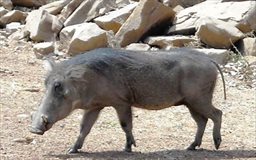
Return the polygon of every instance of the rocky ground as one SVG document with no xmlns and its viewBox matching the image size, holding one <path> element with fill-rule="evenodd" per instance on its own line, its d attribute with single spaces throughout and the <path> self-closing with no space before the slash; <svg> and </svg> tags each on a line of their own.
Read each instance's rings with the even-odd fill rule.
<svg viewBox="0 0 256 160">
<path fill-rule="evenodd" d="M 65 153 L 75 140 L 78 135 L 79 129 L 79 123 L 82 111 L 76 111 L 67 118 L 55 124 L 52 129 L 47 132 L 42 136 L 32 134 L 27 130 L 30 123 L 30 115 L 32 111 L 36 109 L 44 93 L 43 81 L 45 72 L 42 66 L 42 60 L 36 59 L 32 49 L 32 44 L 20 41 L 8 41 L 2 37 L 0 51 L 0 141 L 0 159 L 111 159 L 200 159 L 256 159 L 256 93 L 255 88 L 256 59 L 252 57 L 242 58 L 233 57 L 237 62 L 229 63 L 222 68 L 224 72 L 227 85 L 227 100 L 223 100 L 223 89 L 220 77 L 214 94 L 214 105 L 223 111 L 223 120 L 222 131 L 223 141 L 219 151 L 214 150 L 212 135 L 212 122 L 209 120 L 201 148 L 197 151 L 186 151 L 185 149 L 192 141 L 195 134 L 196 126 L 188 111 L 184 106 L 180 106 L 166 109 L 159 111 L 150 111 L 138 109 L 134 109 L 134 133 L 137 143 L 133 153 L 126 153 L 122 151 L 125 141 L 125 137 L 119 125 L 115 111 L 111 108 L 104 109 L 96 124 L 87 138 L 80 154 L 68 155 Z"/>
</svg>

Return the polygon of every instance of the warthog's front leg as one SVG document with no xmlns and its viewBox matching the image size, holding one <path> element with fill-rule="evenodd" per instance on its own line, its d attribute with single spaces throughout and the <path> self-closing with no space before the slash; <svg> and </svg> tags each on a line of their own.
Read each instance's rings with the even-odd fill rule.
<svg viewBox="0 0 256 160">
<path fill-rule="evenodd" d="M 81 149 L 84 142 L 85 137 L 88 135 L 93 125 L 97 119 L 101 109 L 95 109 L 93 110 L 85 111 L 84 116 L 83 114 L 83 118 L 81 122 L 81 126 L 80 133 L 75 143 L 68 151 L 68 153 L 77 153 L 79 148 L 80 149 Z"/>
</svg>

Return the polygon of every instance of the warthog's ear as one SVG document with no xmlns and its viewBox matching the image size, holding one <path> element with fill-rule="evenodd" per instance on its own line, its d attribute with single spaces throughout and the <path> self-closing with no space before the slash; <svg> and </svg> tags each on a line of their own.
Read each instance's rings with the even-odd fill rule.
<svg viewBox="0 0 256 160">
<path fill-rule="evenodd" d="M 51 59 L 47 59 L 43 61 L 43 65 L 44 69 L 48 72 L 52 71 L 53 67 L 55 66 L 55 62 Z"/>
</svg>

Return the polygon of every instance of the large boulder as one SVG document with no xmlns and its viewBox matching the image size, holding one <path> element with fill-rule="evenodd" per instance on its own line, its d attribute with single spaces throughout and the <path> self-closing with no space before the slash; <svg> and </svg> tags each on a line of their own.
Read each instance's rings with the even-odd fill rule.
<svg viewBox="0 0 256 160">
<path fill-rule="evenodd" d="M 209 46 L 213 47 L 214 48 L 230 48 L 233 43 L 234 43 L 243 37 L 243 33 L 238 29 L 234 26 L 228 23 L 217 19 L 209 18 L 203 18 L 198 22 L 197 26 L 198 25 L 196 34 L 201 41 Z"/>
<path fill-rule="evenodd" d="M 1 25 L 5 25 L 12 22 L 24 22 L 27 16 L 27 13 L 21 11 L 15 10 L 13 10 L 9 12 L 0 17 L 0 23 Z"/>
<path fill-rule="evenodd" d="M 187 8 L 181 11 L 177 14 L 172 26 L 169 30 L 168 34 L 194 34 L 195 32 L 195 28 L 197 21 L 203 17 L 211 17 L 217 19 L 222 20 L 231 24 L 231 25 L 236 26 L 244 32 L 251 31 L 254 27 L 256 23 L 255 18 L 254 19 L 255 15 L 255 11 L 256 1 L 249 1 L 233 2 L 235 1 L 227 2 L 222 2 L 218 0 L 214 1 L 213 0 L 209 0 L 198 4 L 192 7 Z M 244 20 L 247 16 L 249 20 L 245 23 Z M 239 27 L 240 22 L 244 24 L 243 27 Z M 242 28 L 247 28 L 247 30 L 243 30 Z"/>
<path fill-rule="evenodd" d="M 125 46 L 131 43 L 139 41 L 148 31 L 154 27 L 158 26 L 159 27 L 159 29 L 162 24 L 171 23 L 174 17 L 175 13 L 172 9 L 172 8 L 166 6 L 156 0 L 141 0 L 138 5 L 129 17 L 116 34 L 116 40 L 120 42 L 120 46 L 124 47 Z"/>
<path fill-rule="evenodd" d="M 143 42 L 147 43 L 152 46 L 156 46 L 162 49 L 166 49 L 174 47 L 184 47 L 190 43 L 193 42 L 197 41 L 197 39 L 192 37 L 184 36 L 157 36 L 153 37 L 149 37 Z"/>
<path fill-rule="evenodd" d="M 97 1 L 91 0 L 84 0 L 79 6 L 66 20 L 64 24 L 66 26 L 68 26 L 85 22 L 89 21 L 93 19 L 110 11 L 111 10 L 115 9 L 118 7 L 115 0 L 110 0 L 112 1 L 106 0 Z"/>
<path fill-rule="evenodd" d="M 139 3 L 135 2 L 137 3 L 132 3 L 120 9 L 110 12 L 109 13 L 105 15 L 94 19 L 94 22 L 98 25 L 105 30 L 111 30 L 115 33 L 117 32 L 124 22 L 125 22 L 132 12 L 137 5 Z"/>
<path fill-rule="evenodd" d="M 41 41 L 51 41 L 55 40 L 56 36 L 59 32 L 61 29 L 63 25 L 60 22 L 57 17 L 48 13 L 47 11 L 38 9 L 40 10 L 35 10 L 31 12 L 30 13 L 26 19 L 26 30 L 30 33 L 30 37 L 32 40 L 40 42 Z"/>
<path fill-rule="evenodd" d="M 247 37 L 247 38 L 242 39 L 244 40 L 239 41 L 238 46 L 239 51 L 243 54 L 241 55 L 250 56 L 256 56 L 256 38 Z"/>
<path fill-rule="evenodd" d="M 0 6 L 2 6 L 6 9 L 8 10 L 12 10 L 13 6 L 12 1 L 10 0 L 1 0 L 0 2 Z M 1 17 L 1 16 L 0 15 L 0 17 Z"/>
<path fill-rule="evenodd" d="M 49 3 L 40 7 L 40 9 L 45 10 L 49 13 L 55 15 L 56 15 L 61 12 L 61 10 L 72 0 L 58 0 L 60 1 L 55 1 L 51 3 Z"/>
<path fill-rule="evenodd" d="M 109 46 L 108 45 L 107 31 L 103 30 L 94 23 L 84 23 L 75 29 L 72 37 L 69 43 L 68 54 L 73 55 L 77 54 L 90 50 L 97 48 Z M 72 32 L 72 29 L 70 29 L 70 32 Z M 72 33 L 69 34 L 72 35 Z"/>
<path fill-rule="evenodd" d="M 29 7 L 39 7 L 46 4 L 48 1 L 49 0 L 12 0 L 12 3 L 15 5 Z"/>
</svg>

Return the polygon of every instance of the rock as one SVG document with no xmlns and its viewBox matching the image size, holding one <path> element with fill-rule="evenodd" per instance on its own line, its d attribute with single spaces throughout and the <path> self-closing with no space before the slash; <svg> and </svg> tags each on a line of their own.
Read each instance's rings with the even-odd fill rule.
<svg viewBox="0 0 256 160">
<path fill-rule="evenodd" d="M 12 3 L 15 5 L 19 6 L 32 7 L 39 7 L 46 4 L 48 1 L 49 0 L 12 0 Z"/>
<path fill-rule="evenodd" d="M 156 46 L 163 49 L 167 49 L 171 47 L 184 47 L 191 42 L 197 41 L 197 39 L 192 37 L 184 36 L 156 36 L 154 37 L 148 37 L 144 42 L 149 44 L 150 45 Z"/>
<path fill-rule="evenodd" d="M 239 22 L 236 27 L 244 33 L 246 33 L 254 30 L 255 32 L 256 30 L 256 4 L 255 2 L 254 7 L 250 8 L 250 9 L 242 20 L 242 21 Z"/>
<path fill-rule="evenodd" d="M 8 10 L 12 10 L 13 6 L 12 1 L 10 0 L 1 0 L 0 2 L 0 6 L 2 6 L 6 9 Z M 0 17 L 1 17 L 1 16 L 0 15 Z"/>
<path fill-rule="evenodd" d="M 162 3 L 166 5 L 171 7 L 175 7 L 179 5 L 185 8 L 195 5 L 204 1 L 206 0 L 161 0 Z"/>
<path fill-rule="evenodd" d="M 62 51 L 67 53 L 68 51 L 71 40 L 76 32 L 80 32 L 84 29 L 82 28 L 88 28 L 88 23 L 80 23 L 82 24 L 73 25 L 66 27 L 62 29 L 59 35 L 60 41 L 59 47 L 58 49 Z M 108 40 L 108 42 L 109 46 L 114 47 L 112 48 L 117 47 L 114 43 L 115 43 L 114 34 L 110 32 L 106 32 Z M 96 25 L 93 25 L 97 28 L 96 29 L 100 28 Z M 92 26 L 91 24 L 90 26 Z"/>
<path fill-rule="evenodd" d="M 147 44 L 139 43 L 132 43 L 125 47 L 126 50 L 133 50 L 142 51 L 146 51 L 150 50 L 151 47 Z"/>
<path fill-rule="evenodd" d="M 52 42 L 41 42 L 43 43 L 38 43 L 33 46 L 33 50 L 36 56 L 36 57 L 41 59 L 42 57 L 54 52 L 54 43 Z"/>
<path fill-rule="evenodd" d="M 11 11 L 7 13 L 0 17 L 0 24 L 5 25 L 12 22 L 21 22 L 25 21 L 26 17 L 27 17 L 27 13 L 22 12 L 17 10 L 12 10 L 14 11 Z"/>
<path fill-rule="evenodd" d="M 95 19 L 94 20 L 95 23 L 103 29 L 106 30 L 111 30 L 115 33 L 116 33 L 129 16 L 134 9 L 137 5 L 139 3 L 132 3 L 118 10 L 110 12 L 107 14 L 103 16 L 99 17 Z"/>
<path fill-rule="evenodd" d="M 18 22 L 13 22 L 6 25 L 6 30 L 9 32 L 14 33 L 15 32 L 23 26 Z"/>
<path fill-rule="evenodd" d="M 84 0 L 71 0 L 71 2 L 66 5 L 63 9 L 60 14 L 59 19 L 63 24 L 66 20 L 74 11 L 83 1 Z"/>
<path fill-rule="evenodd" d="M 41 89 L 36 87 L 32 87 L 30 88 L 26 88 L 22 89 L 23 91 L 30 92 L 39 92 L 40 90 Z M 40 47 L 38 46 L 38 48 L 42 48 L 43 49 L 47 47 L 47 45 L 41 45 Z M 50 42 L 42 42 L 45 43 L 52 43 Z M 36 44 L 35 45 L 40 45 L 38 44 L 40 43 Z M 48 44 L 48 46 L 49 46 L 49 45 Z M 33 63 L 33 62 L 32 61 L 32 63 Z"/>
<path fill-rule="evenodd" d="M 16 138 L 11 141 L 19 143 L 24 143 L 28 144 L 32 142 L 33 140 L 33 138 L 26 137 L 24 138 Z"/>
<path fill-rule="evenodd" d="M 97 48 L 104 47 L 106 47 L 108 44 L 106 31 L 103 30 L 94 23 L 84 23 L 82 27 L 76 29 L 72 38 L 70 42 L 68 50 L 68 54 L 73 55 L 77 54 L 90 50 Z"/>
<path fill-rule="evenodd" d="M 154 27 L 159 27 L 163 28 L 162 24 L 164 24 L 171 23 L 175 13 L 172 9 L 155 0 L 141 0 L 138 5 L 129 17 L 116 34 L 117 41 L 121 42 L 120 43 L 120 46 L 125 46 L 131 43 L 139 41 L 148 31 Z"/>
<path fill-rule="evenodd" d="M 117 6 L 117 8 L 121 8 L 126 6 L 131 3 L 131 1 L 134 1 L 132 0 L 116 0 L 116 2 L 115 2 Z M 132 2 L 132 3 L 133 3 L 134 2 Z"/>
<path fill-rule="evenodd" d="M 30 13 L 26 20 L 26 30 L 30 33 L 30 37 L 32 40 L 40 42 L 41 41 L 53 41 L 61 29 L 62 27 L 62 25 L 56 16 L 49 14 L 47 11 L 43 10 L 35 10 L 31 12 Z"/>
<path fill-rule="evenodd" d="M 113 1 L 102 0 L 100 1 L 84 0 L 79 6 L 66 20 L 64 24 L 64 26 L 68 26 L 85 22 L 92 20 L 92 19 L 110 11 L 111 10 L 115 9 L 117 7 L 115 1 L 111 0 Z"/>
<path fill-rule="evenodd" d="M 179 12 L 185 9 L 181 6 L 179 5 L 177 5 L 177 6 L 173 8 L 174 12 L 178 13 Z"/>
<path fill-rule="evenodd" d="M 0 18 L 1 20 L 1 17 L 8 13 L 8 10 L 2 7 L 0 7 Z M 2 24 L 0 20 L 0 26 L 0 27 L 4 25 Z"/>
<path fill-rule="evenodd" d="M 193 49 L 199 51 L 207 55 L 219 64 L 224 65 L 222 64 L 226 64 L 230 58 L 230 52 L 228 50 L 224 49 Z"/>
<path fill-rule="evenodd" d="M 217 19 L 209 18 L 210 17 L 206 18 L 202 18 L 201 20 L 199 20 L 197 25 L 198 25 L 196 34 L 201 41 L 206 44 L 214 48 L 230 48 L 232 44 L 233 43 L 234 43 L 243 37 L 243 33 L 238 29 L 235 26 L 231 25 L 227 22 L 222 21 Z"/>
<path fill-rule="evenodd" d="M 77 29 L 78 30 L 82 28 L 84 28 L 84 26 L 88 24 L 85 23 L 82 23 L 80 24 L 68 26 L 62 29 L 59 35 L 60 39 L 59 50 L 63 50 L 64 52 L 68 52 L 67 51 L 69 47 L 70 42 L 73 36 Z"/>
<path fill-rule="evenodd" d="M 108 47 L 113 48 L 121 48 L 121 47 L 117 41 L 115 35 L 113 31 L 108 31 L 106 32 L 108 41 Z"/>
<path fill-rule="evenodd" d="M 187 8 L 177 13 L 176 17 L 173 23 L 173 26 L 169 29 L 168 33 L 171 34 L 194 34 L 195 32 L 195 27 L 198 20 L 203 17 L 209 17 L 217 19 L 222 20 L 229 23 L 232 25 L 236 26 L 241 23 L 243 23 L 246 17 L 250 17 L 250 23 L 245 23 L 246 27 L 244 25 L 243 28 L 253 28 L 251 23 L 256 23 L 254 19 L 252 18 L 256 15 L 248 11 L 253 11 L 256 4 L 256 1 L 252 1 L 232 2 L 234 1 L 229 2 L 225 2 L 221 3 L 222 2 L 217 0 L 215 1 L 208 0 L 208 1 L 203 2 L 196 5 L 192 7 Z"/>
<path fill-rule="evenodd" d="M 16 41 L 26 38 L 28 39 L 29 37 L 29 32 L 26 30 L 24 25 L 21 25 L 18 29 L 18 30 L 11 34 L 8 38 L 10 41 Z"/>
<path fill-rule="evenodd" d="M 30 117 L 28 114 L 20 114 L 16 116 L 21 119 L 26 119 Z"/>
<path fill-rule="evenodd" d="M 40 7 L 40 9 L 45 10 L 49 13 L 55 15 L 56 15 L 61 12 L 61 10 L 72 0 L 58 0 L 60 1 L 55 1 L 51 3 L 49 3 Z"/>
<path fill-rule="evenodd" d="M 243 54 L 241 55 L 250 56 L 256 56 L 256 40 L 255 36 L 254 38 L 246 37 L 248 38 L 244 38 L 244 39 L 239 41 L 238 46 L 239 51 Z"/>
</svg>

